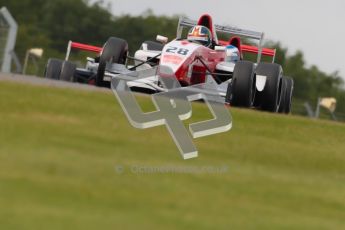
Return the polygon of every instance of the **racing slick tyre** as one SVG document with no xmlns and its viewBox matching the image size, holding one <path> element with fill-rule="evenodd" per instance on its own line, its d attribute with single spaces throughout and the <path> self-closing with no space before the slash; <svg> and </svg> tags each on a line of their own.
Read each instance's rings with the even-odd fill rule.
<svg viewBox="0 0 345 230">
<path fill-rule="evenodd" d="M 76 65 L 73 63 L 69 61 L 64 61 L 62 64 L 61 72 L 60 77 L 61 80 L 66 81 L 73 81 L 74 77 L 74 74 L 76 69 Z"/>
<path fill-rule="evenodd" d="M 279 108 L 279 113 L 284 113 L 289 114 L 291 111 L 291 106 L 293 90 L 294 83 L 292 78 L 283 76 L 282 89 L 282 93 L 281 100 Z"/>
<path fill-rule="evenodd" d="M 58 59 L 50 58 L 47 63 L 45 70 L 44 77 L 46 78 L 58 80 L 60 79 L 60 75 L 63 61 Z"/>
<path fill-rule="evenodd" d="M 284 97 L 287 87 L 287 82 L 285 76 L 283 76 L 282 79 L 281 99 L 280 104 L 278 110 L 279 113 L 284 113 L 285 108 L 284 105 L 285 101 L 285 97 Z"/>
<path fill-rule="evenodd" d="M 114 37 L 110 37 L 104 45 L 99 59 L 99 64 L 96 77 L 96 85 L 99 86 L 107 86 L 107 82 L 104 82 L 104 76 L 107 63 L 112 63 L 125 64 L 126 62 L 127 55 L 128 49 L 128 44 L 125 40 L 118 38 Z"/>
<path fill-rule="evenodd" d="M 258 93 L 260 99 L 261 109 L 266 111 L 273 112 L 277 112 L 280 104 L 282 91 L 282 69 L 280 65 L 279 64 L 271 63 L 259 63 L 256 69 L 256 75 L 262 75 L 267 77 L 265 86 L 263 90 L 263 91 Z"/>
<path fill-rule="evenodd" d="M 144 44 L 146 44 L 147 48 L 146 46 L 147 50 L 149 50 L 162 51 L 164 46 L 163 44 L 153 41 L 144 41 L 141 47 L 140 48 L 142 51 L 144 48 Z"/>
<path fill-rule="evenodd" d="M 229 84 L 228 86 L 226 98 L 227 98 L 231 105 L 235 106 L 244 107 L 252 107 L 255 95 L 255 68 L 254 63 L 247 61 L 238 61 L 235 66 L 233 73 L 232 84 Z"/>
</svg>

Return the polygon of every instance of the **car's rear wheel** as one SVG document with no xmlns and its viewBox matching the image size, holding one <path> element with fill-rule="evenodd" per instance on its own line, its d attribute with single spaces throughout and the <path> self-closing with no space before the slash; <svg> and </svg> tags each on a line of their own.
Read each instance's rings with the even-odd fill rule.
<svg viewBox="0 0 345 230">
<path fill-rule="evenodd" d="M 259 63 L 256 69 L 256 75 L 262 75 L 267 77 L 264 89 L 259 94 L 261 108 L 266 111 L 273 112 L 277 112 L 280 104 L 282 91 L 282 69 L 280 65 L 273 63 Z"/>
<path fill-rule="evenodd" d="M 294 83 L 292 78 L 288 77 L 283 77 L 282 91 L 281 102 L 279 108 L 279 112 L 289 114 L 291 111 L 292 96 L 293 92 L 293 87 Z"/>
<path fill-rule="evenodd" d="M 234 70 L 231 84 L 229 84 L 227 91 L 226 99 L 230 104 L 234 106 L 245 107 L 252 107 L 255 96 L 255 68 L 253 63 L 248 61 L 240 61 L 236 63 Z"/>
<path fill-rule="evenodd" d="M 110 37 L 104 45 L 99 59 L 99 64 L 96 77 L 96 85 L 99 86 L 106 86 L 107 84 L 104 80 L 104 76 L 107 63 L 112 63 L 125 64 L 126 62 L 127 55 L 128 49 L 128 45 L 126 41 L 122 39 L 114 37 Z"/>
<path fill-rule="evenodd" d="M 76 65 L 73 63 L 69 61 L 64 61 L 62 64 L 61 72 L 60 77 L 61 80 L 68 81 L 73 81 L 74 77 L 74 74 L 76 69 Z"/>
<path fill-rule="evenodd" d="M 62 67 L 62 65 L 63 61 L 58 59 L 53 58 L 49 58 L 45 70 L 44 76 L 45 78 L 58 80 L 60 79 L 60 75 Z"/>
</svg>

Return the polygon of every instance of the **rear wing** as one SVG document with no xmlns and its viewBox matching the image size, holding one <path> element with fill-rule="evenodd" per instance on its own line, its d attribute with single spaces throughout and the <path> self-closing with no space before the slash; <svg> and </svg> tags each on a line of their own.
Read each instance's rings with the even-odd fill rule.
<svg viewBox="0 0 345 230">
<path fill-rule="evenodd" d="M 70 55 L 71 49 L 73 48 L 82 50 L 96 53 L 100 53 L 102 51 L 102 47 L 99 47 L 85 44 L 71 41 L 68 42 L 68 43 L 66 55 L 65 59 L 67 62 Z"/>
<path fill-rule="evenodd" d="M 265 49 L 265 51 L 271 50 L 268 52 L 263 52 L 262 44 L 264 36 L 263 32 L 252 31 L 230 26 L 225 26 L 214 24 L 214 29 L 215 27 L 216 32 L 221 32 L 235 35 L 242 36 L 247 38 L 254 39 L 259 41 L 259 43 L 258 47 L 253 46 L 249 46 L 243 45 L 242 47 L 242 51 L 256 53 L 258 54 L 257 61 L 259 63 L 261 59 L 261 54 L 265 55 L 272 56 L 274 62 L 275 56 L 275 50 Z M 193 26 L 197 25 L 197 21 L 193 20 L 187 18 L 182 16 L 179 19 L 177 31 L 177 39 L 181 38 L 182 34 L 183 28 L 188 27 L 193 27 Z M 271 54 L 272 53 L 274 55 L 268 55 L 267 53 Z"/>
<path fill-rule="evenodd" d="M 275 61 L 276 49 L 262 48 L 261 50 L 261 54 L 263 55 L 272 57 L 273 60 L 271 61 L 273 62 Z M 241 45 L 241 48 L 243 52 L 255 53 L 258 54 L 259 52 L 259 48 L 255 46 L 245 45 Z"/>
</svg>

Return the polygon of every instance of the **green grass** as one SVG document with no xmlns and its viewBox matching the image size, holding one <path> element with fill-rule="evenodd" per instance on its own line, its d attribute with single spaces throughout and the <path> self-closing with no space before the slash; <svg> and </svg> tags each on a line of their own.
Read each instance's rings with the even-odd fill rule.
<svg viewBox="0 0 345 230">
<path fill-rule="evenodd" d="M 345 125 L 340 123 L 310 120 L 300 117 L 276 115 L 248 110 L 230 109 L 233 116 L 233 129 L 226 133 L 195 139 L 195 143 L 199 151 L 199 158 L 183 160 L 164 126 L 142 130 L 131 127 L 114 96 L 110 93 L 94 92 L 52 88 L 0 82 L 0 229 L 50 230 L 63 229 L 202 229 L 345 229 Z M 228 171 L 224 173 L 171 173 L 137 174 L 131 171 L 133 166 L 218 167 L 228 166 Z M 205 104 L 194 104 L 194 121 L 209 116 Z M 141 97 L 146 109 L 151 106 L 146 97 Z M 116 170 L 116 166 L 124 166 L 124 172 L 119 174 Z"/>
</svg>

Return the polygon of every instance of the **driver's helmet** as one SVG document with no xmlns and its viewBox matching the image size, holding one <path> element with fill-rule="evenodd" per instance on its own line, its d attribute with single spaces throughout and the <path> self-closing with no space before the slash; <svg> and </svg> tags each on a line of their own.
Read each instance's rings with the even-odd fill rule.
<svg viewBox="0 0 345 230">
<path fill-rule="evenodd" d="M 191 42 L 195 42 L 203 45 L 207 47 L 208 47 L 212 44 L 211 37 L 211 33 L 209 29 L 207 27 L 198 25 L 193 27 L 192 27 L 188 33 L 187 40 Z"/>
</svg>

